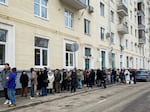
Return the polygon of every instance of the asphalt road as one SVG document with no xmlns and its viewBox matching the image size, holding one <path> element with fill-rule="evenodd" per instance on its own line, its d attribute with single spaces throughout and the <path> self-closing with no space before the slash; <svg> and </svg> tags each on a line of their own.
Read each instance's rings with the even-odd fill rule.
<svg viewBox="0 0 150 112">
<path fill-rule="evenodd" d="M 146 83 L 139 83 L 135 85 L 119 85 L 115 86 L 105 89 L 100 89 L 95 91 L 91 91 L 86 93 L 81 94 L 59 100 L 54 101 L 41 104 L 30 107 L 20 109 L 12 111 L 13 112 L 58 112 L 150 112 L 150 83 L 148 82 L 144 82 Z"/>
<path fill-rule="evenodd" d="M 128 104 L 122 112 L 150 112 L 150 91 L 148 92 L 137 99 L 132 102 Z"/>
</svg>

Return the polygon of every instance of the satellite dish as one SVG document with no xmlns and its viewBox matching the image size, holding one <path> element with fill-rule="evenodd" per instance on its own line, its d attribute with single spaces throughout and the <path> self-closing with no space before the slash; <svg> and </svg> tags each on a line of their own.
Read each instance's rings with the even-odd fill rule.
<svg viewBox="0 0 150 112">
<path fill-rule="evenodd" d="M 71 45 L 71 50 L 74 52 L 78 51 L 79 47 L 79 44 L 75 42 Z"/>
</svg>

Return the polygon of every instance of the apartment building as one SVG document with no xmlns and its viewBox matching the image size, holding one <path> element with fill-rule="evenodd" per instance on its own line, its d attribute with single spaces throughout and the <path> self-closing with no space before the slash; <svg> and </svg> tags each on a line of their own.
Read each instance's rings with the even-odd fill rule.
<svg viewBox="0 0 150 112">
<path fill-rule="evenodd" d="M 40 67 L 47 67 L 52 69 L 59 68 L 64 68 L 71 69 L 75 67 L 82 69 L 89 68 L 134 68 L 138 69 L 141 68 L 150 69 L 150 53 L 149 30 L 145 29 L 150 27 L 144 22 L 149 22 L 149 15 L 144 11 L 149 11 L 148 0 L 12 0 L 0 0 L 0 68 L 2 68 L 4 63 L 7 62 L 12 66 L 16 66 L 20 70 L 27 70 L 31 67 L 39 68 Z M 77 51 L 73 52 L 75 47 Z"/>
</svg>

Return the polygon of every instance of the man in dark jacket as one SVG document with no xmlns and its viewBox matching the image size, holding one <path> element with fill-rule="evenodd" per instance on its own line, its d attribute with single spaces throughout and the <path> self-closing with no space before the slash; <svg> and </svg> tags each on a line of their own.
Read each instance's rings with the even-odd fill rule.
<svg viewBox="0 0 150 112">
<path fill-rule="evenodd" d="M 106 83 L 107 75 L 105 70 L 102 70 L 102 84 L 105 89 L 106 87 Z"/>
<path fill-rule="evenodd" d="M 20 82 L 22 86 L 21 95 L 22 96 L 27 97 L 28 87 L 29 78 L 26 72 L 24 71 L 23 71 L 20 78 Z"/>
<path fill-rule="evenodd" d="M 74 92 L 76 92 L 77 82 L 77 73 L 76 69 L 73 69 L 72 73 L 71 74 L 71 91 L 72 93 L 74 89 Z"/>
<path fill-rule="evenodd" d="M 7 85 L 6 87 L 7 83 L 7 78 L 10 74 L 11 73 L 10 68 L 8 63 L 3 64 L 5 65 L 5 67 L 1 73 L 2 85 L 4 89 L 4 91 L 6 102 L 5 100 L 4 104 L 11 104 L 11 102 L 8 97 L 8 96 L 7 92 L 8 94 L 7 89 Z"/>
<path fill-rule="evenodd" d="M 58 69 L 56 69 L 54 73 L 55 79 L 54 83 L 55 81 L 55 85 L 56 93 L 60 93 L 60 87 L 61 75 Z"/>
<path fill-rule="evenodd" d="M 47 87 L 49 82 L 48 81 L 48 72 L 46 67 L 44 67 L 44 71 L 42 73 L 42 86 L 41 84 L 42 88 L 42 96 L 48 95 L 47 94 L 47 88 L 45 87 Z"/>
<path fill-rule="evenodd" d="M 95 85 L 95 72 L 92 68 L 90 75 L 91 77 L 91 82 L 90 86 L 93 87 L 91 86 Z"/>
<path fill-rule="evenodd" d="M 66 90 L 67 82 L 67 78 L 66 80 L 67 74 L 67 70 L 65 69 L 63 69 L 63 74 L 62 72 L 63 78 L 61 86 L 61 91 Z"/>
</svg>

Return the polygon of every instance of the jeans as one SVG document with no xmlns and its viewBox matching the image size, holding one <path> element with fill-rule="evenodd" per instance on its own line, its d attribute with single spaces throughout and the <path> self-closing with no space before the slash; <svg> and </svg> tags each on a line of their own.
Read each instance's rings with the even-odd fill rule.
<svg viewBox="0 0 150 112">
<path fill-rule="evenodd" d="M 7 90 L 9 89 L 5 88 L 4 89 L 5 99 L 8 100 L 9 100 L 8 94 Z"/>
<path fill-rule="evenodd" d="M 16 101 L 15 92 L 16 94 L 15 88 L 8 88 L 8 96 L 11 101 L 12 104 L 16 105 Z"/>
<path fill-rule="evenodd" d="M 42 88 L 42 96 L 43 96 L 47 95 L 47 91 L 46 87 L 42 87 L 41 90 Z"/>
<path fill-rule="evenodd" d="M 82 89 L 82 80 L 80 79 L 78 79 L 78 88 L 81 89 Z"/>
<path fill-rule="evenodd" d="M 31 84 L 31 90 L 30 91 L 31 97 L 34 97 L 34 84 Z"/>
</svg>

